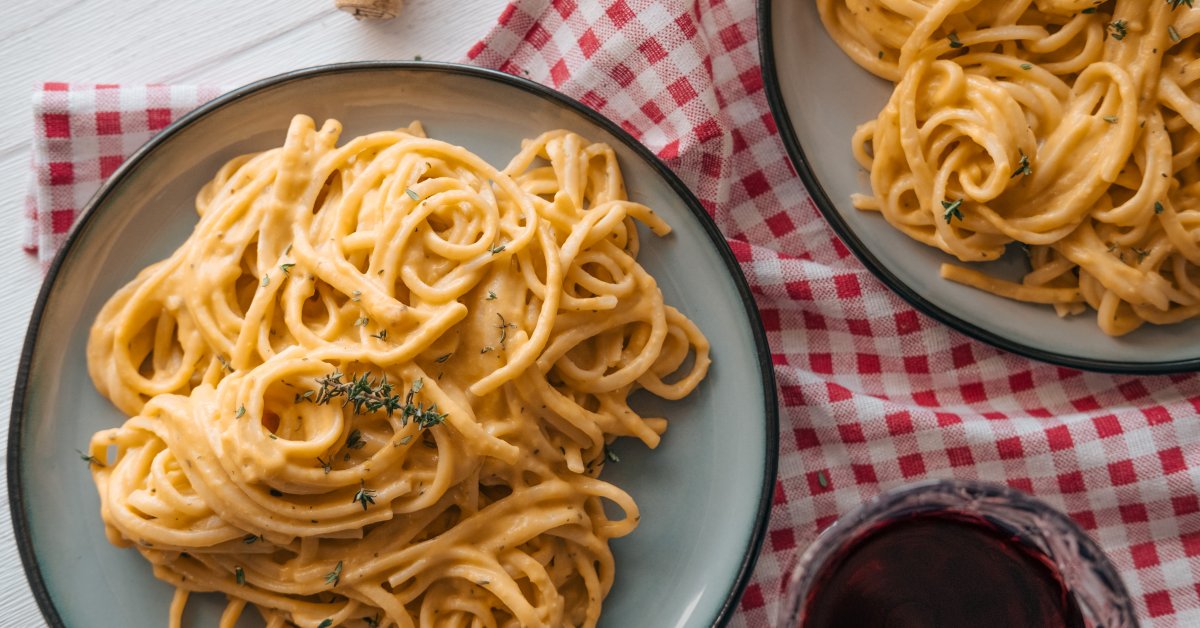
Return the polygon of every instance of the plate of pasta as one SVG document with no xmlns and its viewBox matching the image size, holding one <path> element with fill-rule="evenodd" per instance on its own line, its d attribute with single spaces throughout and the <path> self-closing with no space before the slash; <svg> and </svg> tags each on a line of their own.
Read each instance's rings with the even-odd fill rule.
<svg viewBox="0 0 1200 628">
<path fill-rule="evenodd" d="M 17 382 L 9 440 L 10 507 L 26 574 L 49 625 L 349 627 L 724 625 L 753 568 L 766 526 L 775 475 L 778 418 L 769 350 L 747 285 L 718 230 L 681 181 L 611 121 L 544 87 L 496 72 L 438 63 L 353 63 L 302 70 L 237 89 L 183 117 L 132 156 L 99 191 L 51 268 L 35 309 Z"/>
<path fill-rule="evenodd" d="M 1177 341 L 1200 330 L 1200 172 L 1194 162 L 1200 142 L 1200 94 L 1190 70 L 1200 32 L 1200 12 L 1191 3 L 1075 0 L 895 3 L 888 0 L 789 2 L 760 0 L 760 30 L 766 91 L 788 152 L 822 214 L 863 263 L 887 285 L 923 312 L 965 333 L 1015 353 L 1058 364 L 1098 371 L 1154 373 L 1192 370 L 1200 365 L 1200 346 Z"/>
</svg>

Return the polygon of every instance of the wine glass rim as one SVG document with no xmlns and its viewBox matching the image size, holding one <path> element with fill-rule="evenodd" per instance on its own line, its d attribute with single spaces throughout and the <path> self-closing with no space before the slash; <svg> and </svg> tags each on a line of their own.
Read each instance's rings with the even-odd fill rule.
<svg viewBox="0 0 1200 628">
<path fill-rule="evenodd" d="M 1132 601 L 1116 568 L 1095 540 L 1066 514 L 1032 495 L 1002 484 L 968 479 L 929 479 L 905 484 L 886 490 L 853 508 L 820 533 L 799 557 L 788 572 L 780 626 L 794 626 L 813 585 L 842 548 L 871 532 L 875 524 L 890 518 L 941 513 L 986 516 L 974 508 L 984 504 L 1001 505 L 1029 513 L 1070 536 L 1071 557 L 1047 555 L 1063 573 L 1066 560 L 1078 565 L 1086 556 L 1088 570 L 1103 583 L 1124 622 L 1117 625 L 1133 627 L 1138 625 Z M 934 501 L 904 505 L 910 498 L 927 495 Z M 987 520 L 1000 524 L 991 513 L 986 513 Z M 1074 595 L 1078 594 L 1075 588 L 1068 586 Z"/>
</svg>

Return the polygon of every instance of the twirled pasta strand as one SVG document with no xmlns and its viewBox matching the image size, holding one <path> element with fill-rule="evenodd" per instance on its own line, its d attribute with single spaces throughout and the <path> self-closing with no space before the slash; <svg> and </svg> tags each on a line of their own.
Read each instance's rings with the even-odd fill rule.
<svg viewBox="0 0 1200 628">
<path fill-rule="evenodd" d="M 594 626 L 615 571 L 607 540 L 630 533 L 638 523 L 638 507 L 625 492 L 597 478 L 614 437 L 633 436 L 654 448 L 666 427 L 665 419 L 640 416 L 627 401 L 637 389 L 677 400 L 699 385 L 709 366 L 708 343 L 695 324 L 665 303 L 655 281 L 638 263 L 637 219 L 661 236 L 670 229 L 650 208 L 627 200 L 614 152 L 572 133 L 557 130 L 527 141 L 506 168 L 499 171 L 463 148 L 426 138 L 420 126 L 357 137 L 338 147 L 340 125 L 296 116 L 283 147 L 231 160 L 197 196 L 198 225 L 174 255 L 145 269 L 107 303 L 94 323 L 88 346 L 89 370 L 99 390 L 133 418 L 94 436 L 89 449 L 108 539 L 119 546 L 133 545 L 154 567 L 155 576 L 177 587 L 170 623 L 178 627 L 189 591 L 220 591 L 230 599 L 220 625 L 232 626 L 249 603 L 273 626 Z M 324 384 L 343 377 L 392 386 L 421 408 L 436 406 L 433 422 L 322 397 Z M 616 505 L 624 518 L 610 519 L 603 501 Z"/>
<path fill-rule="evenodd" d="M 860 126 L 852 139 L 856 160 L 870 172 L 873 194 L 854 197 L 857 208 L 879 212 L 904 234 L 967 262 L 997 260 L 1014 241 L 1026 247 L 1032 269 L 1019 284 L 990 277 L 978 271 L 945 263 L 941 276 L 1010 298 L 1054 305 L 1062 316 L 1095 308 L 1100 329 L 1111 335 L 1126 334 L 1144 323 L 1169 324 L 1200 314 L 1197 284 L 1200 169 L 1200 65 L 1196 63 L 1200 12 L 1184 4 L 1149 0 L 995 0 L 817 0 L 823 23 L 838 45 L 862 67 L 896 84 L 894 94 L 876 119 Z"/>
</svg>

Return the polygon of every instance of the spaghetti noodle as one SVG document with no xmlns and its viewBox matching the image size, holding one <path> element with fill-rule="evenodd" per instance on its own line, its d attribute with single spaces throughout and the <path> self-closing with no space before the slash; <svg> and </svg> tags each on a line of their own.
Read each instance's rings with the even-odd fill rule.
<svg viewBox="0 0 1200 628">
<path fill-rule="evenodd" d="M 1200 194 L 1200 69 L 1198 58 L 1200 11 L 1179 0 L 993 0 L 818 0 L 824 26 L 841 48 L 862 67 L 896 84 L 894 93 L 876 120 L 860 125 L 852 141 L 856 158 L 870 173 L 872 193 L 852 199 L 858 209 L 881 212 L 889 223 L 912 238 L 968 262 L 996 260 L 1015 242 L 1027 250 L 1032 270 L 1018 283 L 991 278 L 978 271 L 945 264 L 941 276 L 1010 298 L 1053 305 L 1062 316 L 1094 308 L 1102 331 L 1122 336 L 1145 323 L 1169 324 L 1200 315 Z"/>
<path fill-rule="evenodd" d="M 272 626 L 594 626 L 615 570 L 608 540 L 632 532 L 639 510 L 628 494 L 599 478 L 614 437 L 631 436 L 654 448 L 666 427 L 666 419 L 640 416 L 627 402 L 638 389 L 678 400 L 697 386 L 709 368 L 708 343 L 694 324 L 666 303 L 653 278 L 638 263 L 637 219 L 662 236 L 670 227 L 648 207 L 627 200 L 613 149 L 561 130 L 527 141 L 503 171 L 465 149 L 425 137 L 421 126 L 360 136 L 337 147 L 341 126 L 296 116 L 283 147 L 231 160 L 197 196 L 198 226 L 170 258 L 149 266 L 110 299 L 93 325 L 88 348 L 89 370 L 99 390 L 133 418 L 94 435 L 89 451 L 108 537 L 117 546 L 134 546 L 153 566 L 155 576 L 177 587 L 169 623 L 179 627 L 189 592 L 218 591 L 229 599 L 220 625 L 231 627 L 249 604 Z M 624 517 L 611 519 L 601 502 L 616 504 Z"/>
</svg>

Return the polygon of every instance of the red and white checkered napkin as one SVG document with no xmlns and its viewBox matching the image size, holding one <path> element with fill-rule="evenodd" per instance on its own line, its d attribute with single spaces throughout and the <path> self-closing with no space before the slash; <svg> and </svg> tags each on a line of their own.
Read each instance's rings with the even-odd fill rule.
<svg viewBox="0 0 1200 628">
<path fill-rule="evenodd" d="M 223 92 L 220 87 L 45 83 L 34 95 L 34 134 L 29 192 L 26 197 L 26 212 L 24 246 L 32 252 L 36 251 L 43 265 L 47 265 L 64 242 L 81 209 L 104 180 L 134 151 L 174 119 Z"/>
<path fill-rule="evenodd" d="M 780 465 L 769 536 L 733 625 L 772 626 L 780 598 L 781 578 L 796 554 L 839 515 L 886 488 L 928 477 L 960 477 L 1002 482 L 1037 495 L 1071 515 L 1098 540 L 1121 571 L 1146 626 L 1200 626 L 1200 379 L 1195 375 L 1133 378 L 1091 374 L 1032 362 L 975 342 L 916 312 L 870 275 L 830 231 L 789 165 L 766 103 L 758 63 L 754 1 L 748 0 L 603 0 L 520 0 L 504 9 L 497 27 L 467 53 L 470 62 L 543 81 L 615 120 L 659 154 L 694 190 L 727 237 L 754 289 L 772 348 L 783 408 Z M 172 117 L 213 95 L 193 88 L 48 85 L 37 97 L 36 181 L 29 214 L 37 222 L 30 241 L 47 260 L 92 189 L 122 158 Z"/>
</svg>

